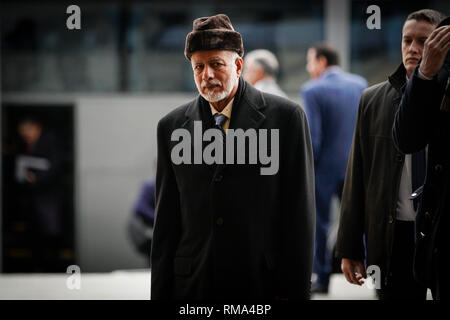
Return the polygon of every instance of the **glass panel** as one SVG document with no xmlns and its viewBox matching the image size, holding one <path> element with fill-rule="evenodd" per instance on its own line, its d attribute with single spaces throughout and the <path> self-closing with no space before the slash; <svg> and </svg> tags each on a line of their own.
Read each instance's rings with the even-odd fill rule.
<svg viewBox="0 0 450 320">
<path fill-rule="evenodd" d="M 28 4 L 16 4 L 2 8 L 1 15 L 2 91 L 7 92 L 15 91 L 28 92 L 106 92 L 115 91 L 119 89 L 118 50 L 118 5 L 93 5 L 83 4 L 81 10 L 82 30 L 68 30 L 66 26 L 66 20 L 69 16 L 66 12 L 67 5 L 61 4 L 48 4 L 44 5 Z"/>
<path fill-rule="evenodd" d="M 195 18 L 222 12 L 229 15 L 235 28 L 243 35 L 245 52 L 260 48 L 269 49 L 277 55 L 280 61 L 280 86 L 286 91 L 298 95 L 299 85 L 308 78 L 305 68 L 305 53 L 309 44 L 323 39 L 323 3 L 310 1 L 274 6 L 272 1 L 264 0 L 257 3 L 233 0 L 225 3 L 220 1 L 191 3 L 181 2 L 176 4 L 160 1 L 149 4 L 139 2 L 123 4 L 90 4 L 80 3 L 81 13 L 81 30 L 67 30 L 66 25 L 66 4 L 19 4 L 9 5 L 1 10 L 2 68 L 2 91 L 7 92 L 101 92 L 128 91 L 136 92 L 173 91 L 196 91 L 191 69 L 183 54 L 186 34 L 192 30 L 192 22 Z"/>
</svg>

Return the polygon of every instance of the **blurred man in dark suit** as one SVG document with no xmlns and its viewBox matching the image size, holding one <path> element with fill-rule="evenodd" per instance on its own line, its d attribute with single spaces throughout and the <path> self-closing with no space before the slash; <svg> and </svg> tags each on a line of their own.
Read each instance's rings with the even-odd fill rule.
<svg viewBox="0 0 450 320">
<path fill-rule="evenodd" d="M 61 187 L 62 157 L 57 138 L 49 130 L 45 129 L 41 121 L 33 117 L 26 117 L 19 122 L 18 132 L 22 140 L 19 152 L 16 158 L 16 180 L 20 187 L 20 203 L 24 215 L 28 221 L 30 228 L 32 240 L 30 244 L 32 251 L 34 268 L 34 272 L 41 272 L 64 271 L 57 264 L 63 226 L 62 198 Z"/>
</svg>

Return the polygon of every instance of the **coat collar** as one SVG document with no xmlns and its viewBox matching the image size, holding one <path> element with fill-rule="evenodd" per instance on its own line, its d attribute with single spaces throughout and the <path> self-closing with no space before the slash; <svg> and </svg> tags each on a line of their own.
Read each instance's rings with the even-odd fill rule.
<svg viewBox="0 0 450 320">
<path fill-rule="evenodd" d="M 389 76 L 388 79 L 391 85 L 401 94 L 403 90 L 403 88 L 406 84 L 406 70 L 403 64 L 404 63 L 401 63 L 394 73 Z"/>
<path fill-rule="evenodd" d="M 342 73 L 343 72 L 341 68 L 337 65 L 333 65 L 328 67 L 320 74 L 319 78 L 326 78 L 331 75 L 334 74 L 338 73 Z"/>
<path fill-rule="evenodd" d="M 230 122 L 229 129 L 243 129 L 244 131 L 250 128 L 259 128 L 265 119 L 265 115 L 262 112 L 266 106 L 266 102 L 261 92 L 250 85 L 240 77 L 239 79 L 238 89 L 235 95 L 233 105 Z M 185 113 L 185 116 L 192 121 L 203 121 L 208 126 L 213 126 L 213 117 L 210 108 L 209 103 L 199 94 L 196 99 L 190 103 Z"/>
</svg>

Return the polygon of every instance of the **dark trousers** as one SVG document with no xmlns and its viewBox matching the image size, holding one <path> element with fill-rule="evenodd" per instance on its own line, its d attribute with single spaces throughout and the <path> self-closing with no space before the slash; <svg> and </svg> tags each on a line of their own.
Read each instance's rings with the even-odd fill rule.
<svg viewBox="0 0 450 320">
<path fill-rule="evenodd" d="M 330 206 L 333 195 L 337 195 L 340 202 L 343 188 L 343 180 L 339 180 L 331 192 L 318 192 L 316 187 L 316 226 L 315 241 L 314 262 L 313 269 L 317 276 L 317 283 L 328 288 L 330 276 L 333 270 L 333 252 L 328 249 L 328 239 L 330 228 Z"/>
<path fill-rule="evenodd" d="M 416 281 L 413 276 L 413 262 L 415 241 L 414 238 L 414 221 L 405 221 L 395 220 L 394 240 L 391 260 L 391 264 L 386 285 L 383 280 L 383 282 L 380 290 L 376 290 L 380 300 L 394 300 L 399 299 L 422 300 L 426 300 L 427 288 Z M 385 278 L 382 270 L 383 279 Z"/>
<path fill-rule="evenodd" d="M 449 240 L 447 235 L 449 222 L 449 216 L 444 214 L 441 218 L 440 223 L 440 228 L 439 228 L 437 245 L 433 253 L 433 261 L 432 280 L 431 289 L 434 300 L 450 300 L 450 281 L 449 277 L 448 272 L 449 267 L 447 261 L 450 248 Z M 446 209 L 445 213 L 449 213 Z"/>
<path fill-rule="evenodd" d="M 448 278 L 448 267 L 445 257 L 436 255 L 435 259 L 436 259 L 435 263 L 433 266 L 432 285 L 431 289 L 432 295 L 434 300 L 450 300 L 450 282 Z"/>
</svg>

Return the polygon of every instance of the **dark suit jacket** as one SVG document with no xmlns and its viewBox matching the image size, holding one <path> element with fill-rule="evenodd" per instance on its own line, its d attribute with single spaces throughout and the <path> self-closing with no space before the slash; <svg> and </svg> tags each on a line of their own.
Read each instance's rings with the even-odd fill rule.
<svg viewBox="0 0 450 320">
<path fill-rule="evenodd" d="M 437 275 L 432 271 L 433 265 L 445 263 L 450 247 L 447 234 L 449 229 L 450 195 L 450 109 L 441 109 L 441 103 L 447 87 L 447 100 L 450 95 L 450 53 L 448 53 L 441 69 L 432 80 L 423 80 L 418 75 L 419 65 L 415 70 L 408 83 L 395 118 L 393 129 L 393 138 L 398 148 L 405 153 L 412 153 L 428 146 L 428 157 L 426 178 L 416 219 L 416 247 L 414 269 L 416 279 L 431 287 L 433 280 L 430 275 Z M 440 25 L 450 25 L 450 18 L 446 18 Z M 449 276 L 445 273 L 438 276 L 441 280 Z M 447 270 L 446 265 L 443 269 Z"/>
<path fill-rule="evenodd" d="M 279 169 L 276 175 L 260 175 L 260 164 L 228 164 L 224 165 L 186 164 L 174 165 L 171 160 L 171 150 L 177 142 L 171 141 L 171 133 L 178 128 L 185 128 L 193 135 L 194 121 L 202 121 L 203 130 L 213 127 L 213 119 L 208 102 L 200 96 L 194 100 L 176 109 L 159 121 L 157 134 L 158 154 L 156 189 L 156 216 L 152 252 L 152 274 L 151 299 L 187 299 L 200 300 L 233 298 L 242 299 L 252 299 L 281 297 L 286 298 L 309 298 L 313 251 L 313 240 L 315 224 L 313 156 L 307 121 L 303 110 L 296 104 L 286 99 L 258 91 L 243 80 L 239 80 L 239 87 L 235 97 L 229 129 L 279 129 Z"/>
</svg>

